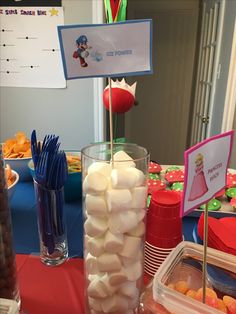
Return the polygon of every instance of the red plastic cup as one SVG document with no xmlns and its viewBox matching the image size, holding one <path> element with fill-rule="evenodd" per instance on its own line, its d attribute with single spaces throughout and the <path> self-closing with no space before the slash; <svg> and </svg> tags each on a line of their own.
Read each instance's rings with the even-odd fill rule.
<svg viewBox="0 0 236 314">
<path fill-rule="evenodd" d="M 147 233 L 149 234 L 146 234 L 146 241 L 151 244 L 150 245 L 154 246 L 158 248 L 171 248 L 169 249 L 176 247 L 181 241 L 182 243 L 183 237 L 181 233 L 181 236 L 174 237 L 170 238 L 163 238 L 157 237 L 151 234 L 152 233 Z"/>
<path fill-rule="evenodd" d="M 180 207 L 181 199 L 180 195 L 171 191 L 165 190 L 157 190 L 159 191 L 154 191 L 152 194 L 150 205 L 148 211 L 149 212 L 158 217 L 168 219 L 176 217 L 180 217 Z"/>
<path fill-rule="evenodd" d="M 147 213 L 146 222 L 146 234 L 150 233 L 154 235 L 155 236 L 162 238 L 176 237 L 182 235 L 182 220 L 180 217 L 171 219 L 162 219 L 155 216 L 151 215 L 151 213 Z"/>
</svg>

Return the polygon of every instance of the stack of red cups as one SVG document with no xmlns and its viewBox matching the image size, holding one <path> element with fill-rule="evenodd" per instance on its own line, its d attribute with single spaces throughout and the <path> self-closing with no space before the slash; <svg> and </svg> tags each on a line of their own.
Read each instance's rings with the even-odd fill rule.
<svg viewBox="0 0 236 314">
<path fill-rule="evenodd" d="M 165 259 L 174 248 L 181 242 L 183 238 L 182 229 L 182 219 L 180 216 L 180 207 L 181 199 L 179 194 L 172 191 L 164 190 L 155 191 L 152 195 L 150 205 L 147 214 L 146 231 L 145 254 L 145 261 L 144 265 L 146 273 L 153 276 L 160 266 Z"/>
</svg>

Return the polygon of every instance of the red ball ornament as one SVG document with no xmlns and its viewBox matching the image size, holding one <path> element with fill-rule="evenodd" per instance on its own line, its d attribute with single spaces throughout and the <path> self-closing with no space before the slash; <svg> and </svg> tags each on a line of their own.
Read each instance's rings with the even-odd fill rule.
<svg viewBox="0 0 236 314">
<path fill-rule="evenodd" d="M 115 82 L 111 80 L 112 96 L 112 112 L 115 113 L 124 113 L 130 110 L 134 104 L 135 100 L 135 96 L 136 82 L 131 86 L 126 83 L 124 79 L 121 80 L 123 81 L 115 81 Z M 104 89 L 103 96 L 103 103 L 107 110 L 109 110 L 109 86 L 108 86 Z"/>
</svg>

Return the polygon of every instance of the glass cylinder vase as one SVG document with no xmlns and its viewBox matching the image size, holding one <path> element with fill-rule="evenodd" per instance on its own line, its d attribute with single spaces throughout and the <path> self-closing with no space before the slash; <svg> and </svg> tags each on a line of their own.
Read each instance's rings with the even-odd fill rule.
<svg viewBox="0 0 236 314">
<path fill-rule="evenodd" d="M 11 299 L 17 301 L 20 308 L 20 298 L 18 286 L 16 265 L 15 260 L 15 254 L 13 245 L 12 230 L 12 226 L 10 210 L 8 202 L 8 190 L 6 185 L 4 165 L 2 154 L 1 144 L 0 146 L 0 298 Z"/>
<path fill-rule="evenodd" d="M 98 143 L 82 149 L 83 202 L 84 224 L 84 258 L 86 286 L 86 313 L 116 313 L 129 314 L 138 312 L 139 299 L 143 284 L 145 220 L 146 218 L 147 188 L 149 154 L 146 149 L 135 144 L 123 143 L 113 144 L 112 150 L 110 143 Z"/>
<path fill-rule="evenodd" d="M 38 222 L 38 226 L 40 245 L 40 255 L 41 261 L 45 264 L 49 266 L 56 266 L 61 264 L 67 259 L 68 255 L 68 244 L 67 239 L 65 218 L 64 207 L 64 188 L 56 190 L 49 189 L 34 180 L 34 184 L 36 199 L 37 212 Z"/>
</svg>

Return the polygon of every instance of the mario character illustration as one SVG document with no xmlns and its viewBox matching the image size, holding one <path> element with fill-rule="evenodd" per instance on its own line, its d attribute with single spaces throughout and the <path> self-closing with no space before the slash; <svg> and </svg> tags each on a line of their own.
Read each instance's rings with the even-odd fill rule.
<svg viewBox="0 0 236 314">
<path fill-rule="evenodd" d="M 188 200 L 191 201 L 193 201 L 199 198 L 205 194 L 208 190 L 208 189 L 205 177 L 203 170 L 204 165 L 203 164 L 203 155 L 200 153 L 196 155 L 195 162 L 195 176 L 194 176 L 191 188 L 190 193 Z"/>
<path fill-rule="evenodd" d="M 82 35 L 77 38 L 76 43 L 78 49 L 73 53 L 73 58 L 79 58 L 81 67 L 87 67 L 88 65 L 85 59 L 86 58 L 89 56 L 89 50 L 88 52 L 89 47 L 87 43 L 88 41 L 86 36 L 84 35 Z"/>
</svg>

